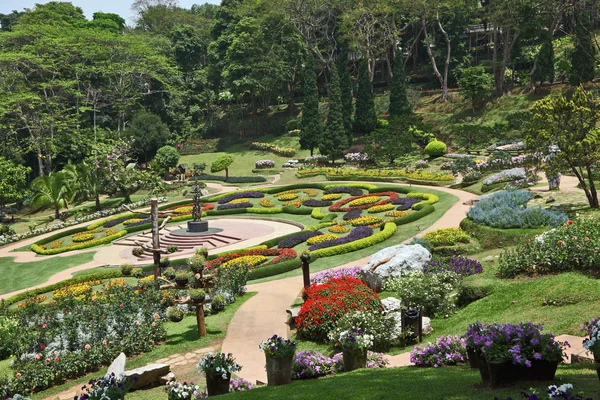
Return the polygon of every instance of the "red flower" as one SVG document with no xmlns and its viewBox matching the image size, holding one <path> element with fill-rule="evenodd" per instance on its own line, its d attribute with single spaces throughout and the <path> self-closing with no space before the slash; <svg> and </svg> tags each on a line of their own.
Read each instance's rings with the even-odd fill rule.
<svg viewBox="0 0 600 400">
<path fill-rule="evenodd" d="M 567 225 L 572 225 L 573 224 L 572 220 L 568 220 L 567 223 Z"/>
<path fill-rule="evenodd" d="M 41 344 L 40 347 L 43 351 L 45 349 L 45 345 L 43 344 Z"/>
</svg>

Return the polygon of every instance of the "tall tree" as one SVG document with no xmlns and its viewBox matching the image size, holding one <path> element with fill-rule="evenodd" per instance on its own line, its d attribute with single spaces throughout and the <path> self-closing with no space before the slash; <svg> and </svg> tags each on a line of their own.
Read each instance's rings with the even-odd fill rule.
<svg viewBox="0 0 600 400">
<path fill-rule="evenodd" d="M 493 80 L 490 74 L 488 74 L 483 66 L 474 66 L 472 67 L 462 68 L 460 77 L 458 81 L 461 95 L 471 101 L 472 110 L 475 114 L 475 109 L 478 103 L 482 102 L 487 97 L 488 97 L 493 86 Z"/>
<path fill-rule="evenodd" d="M 27 195 L 27 176 L 30 171 L 29 167 L 18 165 L 0 156 L 0 171 L 3 171 L 0 175 L 0 207 L 10 203 L 22 200 Z"/>
<path fill-rule="evenodd" d="M 573 85 L 579 85 L 593 80 L 595 76 L 595 57 L 596 49 L 593 43 L 593 33 L 590 22 L 590 17 L 588 13 L 584 12 L 578 17 L 575 33 L 575 48 L 571 55 L 571 67 L 569 77 L 569 82 Z"/>
<path fill-rule="evenodd" d="M 600 123 L 600 101 L 582 87 L 578 86 L 570 101 L 561 94 L 556 97 L 549 96 L 538 101 L 531 108 L 532 116 L 531 127 L 526 133 L 526 141 L 529 147 L 536 150 L 543 149 L 548 149 L 551 144 L 559 147 L 560 151 L 556 157 L 576 176 L 591 208 L 600 208 L 596 185 L 598 177 L 596 168 L 600 157 L 600 137 L 598 133 L 598 127 Z"/>
<path fill-rule="evenodd" d="M 337 60 L 337 67 L 340 79 L 341 97 L 343 112 L 344 125 L 349 142 L 350 145 L 353 139 L 352 136 L 352 126 L 353 104 L 352 83 L 350 73 L 348 67 L 348 51 L 344 48 L 339 54 Z"/>
<path fill-rule="evenodd" d="M 369 133 L 375 129 L 377 121 L 371 83 L 368 70 L 368 65 L 367 60 L 361 59 L 358 64 L 359 68 L 358 84 L 356 100 L 356 109 L 354 119 L 354 130 L 358 132 Z"/>
<path fill-rule="evenodd" d="M 158 149 L 166 144 L 169 134 L 168 128 L 161 120 L 159 116 L 143 110 L 136 113 L 133 117 L 128 128 L 125 132 L 127 136 L 133 139 L 134 146 L 136 154 L 141 155 L 144 161 L 150 160 L 156 153 Z"/>
<path fill-rule="evenodd" d="M 341 91 L 339 78 L 336 65 L 332 63 L 331 68 L 330 87 L 330 91 L 328 107 L 328 114 L 326 123 L 325 134 L 321 139 L 319 146 L 320 152 L 324 155 L 329 157 L 333 163 L 349 145 L 348 138 L 345 131 L 343 120 L 343 109 L 341 99 Z"/>
<path fill-rule="evenodd" d="M 549 33 L 546 33 L 541 47 L 538 54 L 535 69 L 533 73 L 533 80 L 539 82 L 541 84 L 546 81 L 552 83 L 554 80 L 555 73 L 554 68 L 554 52 L 552 42 Z"/>
<path fill-rule="evenodd" d="M 408 99 L 407 92 L 408 85 L 407 84 L 407 79 L 404 67 L 404 58 L 401 51 L 397 50 L 394 62 L 393 74 L 390 87 L 390 99 L 388 111 L 389 117 L 390 119 L 411 114 L 411 106 Z"/>
<path fill-rule="evenodd" d="M 101 211 L 100 195 L 103 191 L 104 181 L 104 171 L 96 166 L 93 158 L 81 162 L 80 164 L 67 164 L 62 172 L 66 175 L 71 194 L 71 201 L 85 201 L 94 198 L 96 211 Z"/>
<path fill-rule="evenodd" d="M 302 107 L 300 141 L 301 148 L 309 150 L 312 157 L 314 149 L 318 147 L 321 140 L 323 128 L 321 118 L 319 111 L 319 97 L 314 58 L 312 54 L 307 56 L 307 61 L 305 66 L 304 79 L 304 102 Z"/>
<path fill-rule="evenodd" d="M 60 215 L 60 209 L 63 207 L 67 208 L 69 199 L 71 195 L 67 176 L 61 172 L 52 172 L 47 175 L 36 178 L 32 183 L 33 196 L 32 200 L 32 204 L 34 207 L 51 205 L 54 209 L 55 213 L 55 219 L 59 219 Z"/>
</svg>

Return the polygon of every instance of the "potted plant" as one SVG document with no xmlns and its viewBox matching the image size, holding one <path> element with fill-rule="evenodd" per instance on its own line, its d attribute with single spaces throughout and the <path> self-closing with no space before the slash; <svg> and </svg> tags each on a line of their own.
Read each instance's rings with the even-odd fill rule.
<svg viewBox="0 0 600 400">
<path fill-rule="evenodd" d="M 167 252 L 170 253 L 174 253 L 179 251 L 179 249 L 177 245 L 171 245 L 167 246 Z"/>
<path fill-rule="evenodd" d="M 162 257 L 159 262 L 159 266 L 161 269 L 165 269 L 169 267 L 170 265 L 170 261 L 168 257 Z"/>
<path fill-rule="evenodd" d="M 176 273 L 175 277 L 175 281 L 178 286 L 185 286 L 188 284 L 189 280 L 189 275 L 187 272 L 183 271 L 180 271 Z"/>
<path fill-rule="evenodd" d="M 464 337 L 467 351 L 467 357 L 471 368 L 479 369 L 480 374 L 483 382 L 489 382 L 490 379 L 489 374 L 489 368 L 486 359 L 480 351 L 484 344 L 482 341 L 485 337 L 482 332 L 488 327 L 479 322 L 475 322 L 477 323 L 469 325 L 466 334 L 462 336 Z"/>
<path fill-rule="evenodd" d="M 176 275 L 176 270 L 172 267 L 168 267 L 163 273 L 166 279 L 171 280 L 175 279 Z"/>
<path fill-rule="evenodd" d="M 180 308 L 176 306 L 172 306 L 167 309 L 167 317 L 173 322 L 178 322 L 182 321 L 185 315 L 185 313 Z"/>
<path fill-rule="evenodd" d="M 132 255 L 136 257 L 141 257 L 144 251 L 143 248 L 139 247 L 135 247 L 137 248 L 132 249 Z"/>
<path fill-rule="evenodd" d="M 202 246 L 202 247 L 197 248 L 195 254 L 196 254 L 201 256 L 205 258 L 204 259 L 208 258 L 208 250 L 206 247 Z"/>
<path fill-rule="evenodd" d="M 191 271 L 195 274 L 202 273 L 205 263 L 205 258 L 201 255 L 197 253 L 196 253 L 189 259 L 188 260 L 188 267 L 189 265 Z"/>
<path fill-rule="evenodd" d="M 209 352 L 205 357 L 201 358 L 197 366 L 199 371 L 206 375 L 206 380 L 208 396 L 212 396 L 229 393 L 231 374 L 234 372 L 241 370 L 241 366 L 236 363 L 231 353 L 227 354 L 219 352 L 215 354 Z"/>
<path fill-rule="evenodd" d="M 584 323 L 584 331 L 588 333 L 589 338 L 584 339 L 583 344 L 584 347 L 587 351 L 592 353 L 594 358 L 595 363 L 595 367 L 599 380 L 600 378 L 600 316 L 588 322 Z"/>
<path fill-rule="evenodd" d="M 134 267 L 130 264 L 124 264 L 122 265 L 121 266 L 121 272 L 124 276 L 128 276 L 132 274 L 133 268 Z"/>
<path fill-rule="evenodd" d="M 266 365 L 268 384 L 270 386 L 277 386 L 291 383 L 292 370 L 294 355 L 296 348 L 296 343 L 285 339 L 275 334 L 259 345 L 260 349 L 265 353 L 266 359 Z"/>
<path fill-rule="evenodd" d="M 367 353 L 368 348 L 372 347 L 374 337 L 371 335 L 364 332 L 360 329 L 352 328 L 346 331 L 342 331 L 337 339 L 337 343 L 342 349 L 344 371 L 348 372 L 357 369 L 366 367 Z"/>
<path fill-rule="evenodd" d="M 220 312 L 221 311 L 225 308 L 225 300 L 224 296 L 220 294 L 217 294 L 212 297 L 211 306 L 211 310 L 216 313 Z"/>
<path fill-rule="evenodd" d="M 202 289 L 192 289 L 189 291 L 190 299 L 196 304 L 200 304 L 204 302 L 206 296 L 206 292 Z"/>
</svg>

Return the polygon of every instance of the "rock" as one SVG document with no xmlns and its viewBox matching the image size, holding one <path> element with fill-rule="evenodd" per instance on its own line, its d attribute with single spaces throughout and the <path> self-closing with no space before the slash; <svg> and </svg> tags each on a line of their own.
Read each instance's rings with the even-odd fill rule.
<svg viewBox="0 0 600 400">
<path fill-rule="evenodd" d="M 556 200 L 553 196 L 549 196 L 545 201 L 546 204 L 551 203 L 556 201 Z"/>
<path fill-rule="evenodd" d="M 424 335 L 431 333 L 433 330 L 431 327 L 431 322 L 430 318 L 426 317 L 423 317 L 422 320 L 422 330 Z"/>
<path fill-rule="evenodd" d="M 544 197 L 539 193 L 535 193 L 533 199 L 539 199 Z"/>
<path fill-rule="evenodd" d="M 112 362 L 108 368 L 106 376 L 110 376 L 113 372 L 116 378 L 124 374 L 125 370 L 126 358 L 125 354 L 121 352 L 117 358 Z"/>
<path fill-rule="evenodd" d="M 389 297 L 382 300 L 381 301 L 383 308 L 385 313 L 389 313 L 395 311 L 397 311 L 401 309 L 401 300 L 398 299 L 393 297 Z"/>
<path fill-rule="evenodd" d="M 170 366 L 167 364 L 151 364 L 129 371 L 127 371 L 123 374 L 134 381 L 131 389 L 135 390 L 147 387 L 151 387 L 160 384 L 161 378 L 170 373 Z"/>
<path fill-rule="evenodd" d="M 424 265 L 431 259 L 431 253 L 420 244 L 410 245 L 400 244 L 400 245 L 389 247 L 379 251 L 372 255 L 368 264 L 361 271 L 364 281 L 372 288 L 379 292 L 383 289 L 383 285 L 388 278 L 400 277 L 410 272 L 422 270 Z"/>
<path fill-rule="evenodd" d="M 169 382 L 177 380 L 176 379 L 175 374 L 172 372 L 170 372 L 170 373 L 160 378 L 160 383 L 161 385 L 165 385 Z"/>
</svg>

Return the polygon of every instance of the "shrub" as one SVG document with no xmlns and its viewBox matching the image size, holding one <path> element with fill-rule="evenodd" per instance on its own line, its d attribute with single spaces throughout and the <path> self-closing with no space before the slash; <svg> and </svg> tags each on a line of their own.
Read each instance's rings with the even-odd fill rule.
<svg viewBox="0 0 600 400">
<path fill-rule="evenodd" d="M 233 162 L 233 158 L 229 155 L 225 154 L 220 156 L 212 163 L 211 168 L 211 173 L 214 173 L 222 171 L 228 168 Z"/>
<path fill-rule="evenodd" d="M 466 362 L 467 356 L 466 344 L 459 336 L 442 336 L 437 338 L 435 343 L 430 343 L 426 346 L 422 348 L 416 346 L 410 353 L 410 361 L 420 367 L 439 367 L 445 365 L 454 365 L 460 362 Z"/>
<path fill-rule="evenodd" d="M 314 208 L 311 213 L 311 217 L 318 220 L 322 220 L 328 214 L 325 214 L 321 212 L 320 208 Z"/>
<path fill-rule="evenodd" d="M 467 214 L 471 219 L 480 224 L 503 229 L 510 228 L 535 228 L 545 226 L 557 226 L 565 222 L 568 218 L 565 214 L 540 208 L 526 208 L 526 203 L 534 196 L 526 190 L 504 190 L 492 194 L 482 199 L 474 206 L 469 210 Z"/>
<path fill-rule="evenodd" d="M 122 264 L 121 267 L 121 273 L 126 276 L 131 275 L 133 268 L 134 267 L 130 264 Z"/>
<path fill-rule="evenodd" d="M 257 169 L 261 169 L 274 168 L 275 166 L 275 162 L 272 160 L 258 160 L 256 161 L 255 162 L 255 168 Z"/>
<path fill-rule="evenodd" d="M 309 340 L 326 341 L 328 332 L 332 330 L 339 319 L 344 315 L 350 312 L 363 310 L 367 312 L 381 311 L 381 303 L 377 294 L 364 283 L 357 279 L 349 277 L 343 277 L 338 279 L 333 279 L 324 284 L 314 284 L 303 291 L 303 296 L 306 300 L 299 311 L 296 323 L 298 333 Z"/>
<path fill-rule="evenodd" d="M 486 297 L 493 293 L 493 285 L 487 284 L 477 285 L 472 282 L 468 282 L 462 281 L 459 286 L 457 292 L 457 304 L 459 307 L 463 307 L 473 302 Z"/>
<path fill-rule="evenodd" d="M 217 294 L 212 297 L 211 306 L 211 310 L 214 312 L 218 312 L 223 310 L 225 306 L 225 300 L 224 296 L 220 294 Z"/>
<path fill-rule="evenodd" d="M 246 285 L 248 278 L 249 270 L 249 266 L 244 263 L 239 263 L 239 262 L 231 265 L 226 268 L 222 266 L 217 268 L 216 277 L 216 286 L 222 291 L 231 293 L 234 295 L 240 295 L 246 292 Z"/>
<path fill-rule="evenodd" d="M 174 253 L 179 251 L 179 249 L 177 245 L 168 245 L 167 248 L 167 252 L 170 253 Z"/>
<path fill-rule="evenodd" d="M 446 144 L 442 142 L 437 140 L 432 140 L 434 141 L 429 142 L 425 148 L 424 149 L 424 153 L 431 158 L 435 158 L 440 157 L 446 154 L 447 149 Z"/>
<path fill-rule="evenodd" d="M 426 249 L 431 252 L 432 248 L 432 243 L 427 240 L 423 238 L 422 238 L 417 237 L 413 238 L 409 244 L 412 245 L 418 244 L 425 248 Z"/>
<path fill-rule="evenodd" d="M 135 247 L 137 248 L 132 249 L 132 255 L 139 257 L 143 254 L 144 250 L 140 247 Z"/>
<path fill-rule="evenodd" d="M 443 246 L 453 246 L 459 243 L 469 243 L 470 239 L 469 235 L 460 228 L 442 228 L 426 233 L 423 237 L 424 239 L 429 241 L 434 247 Z"/>
<path fill-rule="evenodd" d="M 432 274 L 425 274 L 421 271 L 417 271 L 398 278 L 389 279 L 385 284 L 385 290 L 397 292 L 399 298 L 402 302 L 403 306 L 421 308 L 425 315 L 432 317 L 448 315 L 454 312 L 456 307 L 453 301 L 449 296 L 458 284 L 459 277 L 454 272 L 448 272 Z"/>
<path fill-rule="evenodd" d="M 465 277 L 483 272 L 482 264 L 477 260 L 471 259 L 461 256 L 457 256 L 444 259 L 440 257 L 431 259 L 424 267 L 423 271 L 425 274 L 445 272 L 448 271 L 455 273 L 461 277 Z"/>
<path fill-rule="evenodd" d="M 279 155 L 283 157 L 292 157 L 296 154 L 296 150 L 293 148 L 282 148 L 270 143 L 256 142 L 252 142 L 250 146 L 251 149 L 261 150 L 270 152 L 274 154 Z"/>
<path fill-rule="evenodd" d="M 392 346 L 399 344 L 400 340 L 399 333 L 396 328 L 396 321 L 393 315 L 388 314 L 384 314 L 378 311 L 365 312 L 363 311 L 357 311 L 342 316 L 337 322 L 334 329 L 328 333 L 329 340 L 334 342 L 339 338 L 341 333 L 353 329 L 360 329 L 362 332 L 373 336 L 373 344 L 372 349 L 378 351 L 386 351 Z"/>
<path fill-rule="evenodd" d="M 596 273 L 600 264 L 600 226 L 597 219 L 588 218 L 574 222 L 568 221 L 564 225 L 549 231 L 535 239 L 523 243 L 512 250 L 507 251 L 501 254 L 499 262 L 500 272 L 503 277 L 513 277 L 519 274 L 528 274 L 526 275 L 557 273 L 572 271 L 580 271 Z"/>
<path fill-rule="evenodd" d="M 482 176 L 481 172 L 477 171 L 473 171 L 469 172 L 463 176 L 463 182 L 468 183 L 476 182 L 482 178 Z"/>
</svg>

